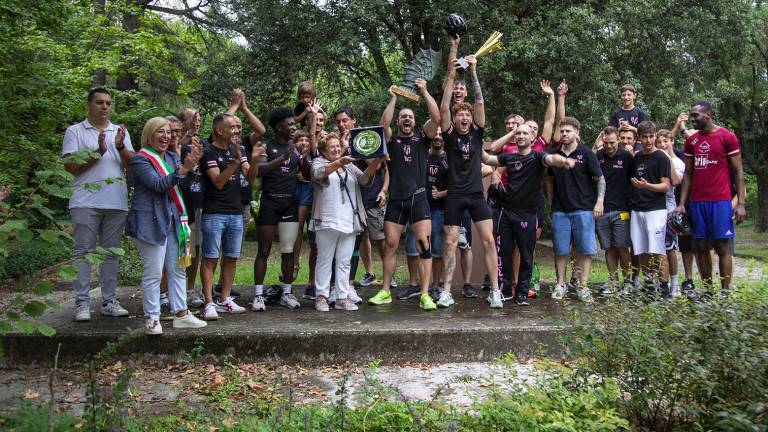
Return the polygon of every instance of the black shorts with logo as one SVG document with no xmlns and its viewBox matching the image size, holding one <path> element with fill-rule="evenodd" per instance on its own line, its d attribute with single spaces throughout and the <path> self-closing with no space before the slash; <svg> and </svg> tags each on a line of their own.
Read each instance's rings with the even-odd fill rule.
<svg viewBox="0 0 768 432">
<path fill-rule="evenodd" d="M 492 219 L 492 213 L 482 192 L 463 194 L 448 194 L 445 203 L 445 217 L 444 226 L 457 226 L 461 225 L 463 214 L 466 209 L 469 213 L 472 221 L 476 223 L 480 221 Z"/>
<path fill-rule="evenodd" d="M 287 195 L 262 194 L 257 222 L 260 225 L 271 226 L 275 226 L 282 222 L 298 222 L 298 200 L 296 195 Z"/>
<path fill-rule="evenodd" d="M 405 225 L 409 222 L 414 224 L 423 220 L 431 219 L 431 212 L 425 188 L 421 188 L 416 190 L 411 197 L 403 200 L 390 200 L 387 205 L 384 221 L 392 222 L 401 225 Z"/>
</svg>

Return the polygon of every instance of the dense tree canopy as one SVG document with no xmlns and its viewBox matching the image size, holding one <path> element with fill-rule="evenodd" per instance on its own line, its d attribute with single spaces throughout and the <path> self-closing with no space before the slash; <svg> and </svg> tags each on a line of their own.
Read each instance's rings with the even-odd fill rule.
<svg viewBox="0 0 768 432">
<path fill-rule="evenodd" d="M 583 121 L 582 135 L 590 141 L 618 103 L 617 88 L 630 81 L 639 88 L 639 103 L 660 126 L 671 127 L 677 114 L 699 99 L 710 99 L 717 108 L 717 120 L 736 131 L 742 141 L 746 167 L 759 176 L 758 228 L 768 229 L 768 164 L 764 147 L 768 120 L 768 6 L 762 1 L 731 0 L 541 1 L 520 0 L 496 2 L 474 0 L 458 3 L 441 0 L 330 0 L 326 1 L 288 0 L 53 0 L 46 2 L 7 0 L 0 4 L 0 75 L 0 138 L 5 143 L 0 150 L 0 183 L 26 186 L 38 171 L 61 163 L 58 156 L 63 128 L 84 116 L 84 95 L 93 85 L 105 85 L 117 91 L 114 120 L 127 123 L 135 136 L 144 120 L 152 115 L 176 112 L 181 105 L 200 106 L 207 114 L 223 108 L 229 90 L 236 86 L 245 89 L 252 110 L 263 117 L 273 106 L 293 104 L 298 81 L 308 79 L 317 82 L 325 107 L 352 104 L 365 124 L 376 122 L 386 102 L 386 87 L 400 79 L 403 67 L 420 47 L 431 46 L 448 54 L 441 18 L 453 11 L 467 17 L 470 31 L 463 39 L 460 54 L 472 53 L 494 30 L 502 31 L 505 49 L 481 60 L 479 71 L 487 102 L 490 134 L 499 136 L 504 116 L 512 111 L 541 121 L 545 101 L 537 88 L 540 79 L 569 81 L 568 112 Z M 433 94 L 439 94 L 443 67 L 429 87 Z"/>
</svg>

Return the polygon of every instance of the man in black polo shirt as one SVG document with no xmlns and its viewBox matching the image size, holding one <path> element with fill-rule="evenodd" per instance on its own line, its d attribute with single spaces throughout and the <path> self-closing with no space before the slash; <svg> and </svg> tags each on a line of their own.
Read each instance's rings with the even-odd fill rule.
<svg viewBox="0 0 768 432">
<path fill-rule="evenodd" d="M 625 290 L 632 287 L 630 263 L 630 249 L 631 245 L 630 230 L 630 218 L 629 197 L 632 191 L 630 180 L 633 172 L 634 159 L 630 153 L 619 145 L 617 130 L 614 126 L 607 126 L 601 133 L 603 148 L 597 152 L 597 158 L 606 183 L 603 214 L 596 221 L 596 232 L 601 247 L 605 252 L 607 266 L 609 274 L 609 279 L 603 286 L 601 294 L 606 295 L 611 293 L 619 286 L 618 267 L 621 266 Z"/>
<path fill-rule="evenodd" d="M 514 249 L 516 245 L 520 255 L 520 266 L 518 274 L 518 282 L 515 295 L 515 302 L 519 305 L 528 305 L 528 294 L 533 268 L 533 255 L 536 242 L 536 232 L 538 224 L 537 212 L 542 200 L 541 188 L 546 166 L 551 166 L 568 170 L 575 166 L 575 161 L 560 155 L 531 150 L 534 135 L 533 131 L 526 123 L 515 129 L 515 141 L 518 148 L 517 152 L 491 156 L 488 161 L 489 165 L 499 165 L 506 168 L 506 180 L 502 183 L 497 172 L 493 172 L 493 187 L 497 188 L 501 206 L 498 231 L 501 240 L 500 251 L 503 274 L 507 275 L 511 274 Z"/>
<path fill-rule="evenodd" d="M 388 167 L 390 171 L 389 202 L 387 206 L 384 225 L 385 239 L 383 270 L 384 270 L 382 290 L 368 301 L 372 304 L 391 303 L 390 282 L 396 266 L 395 256 L 404 226 L 410 222 L 420 258 L 419 268 L 420 278 L 420 308 L 433 311 L 436 307 L 428 292 L 432 265 L 430 239 L 431 229 L 431 215 L 425 185 L 428 153 L 430 140 L 435 137 L 440 119 L 440 114 L 436 103 L 426 88 L 426 81 L 417 78 L 414 83 L 424 98 L 430 114 L 430 118 L 419 133 L 413 132 L 416 124 L 414 112 L 408 108 L 400 109 L 397 121 L 397 134 L 393 137 L 390 126 L 398 96 L 390 90 L 391 99 L 382 115 L 380 123 L 383 127 L 389 155 Z"/>
<path fill-rule="evenodd" d="M 580 121 L 572 117 L 565 117 L 559 122 L 560 138 L 560 145 L 554 153 L 575 161 L 574 168 L 569 170 L 553 167 L 549 170 L 553 185 L 550 205 L 552 209 L 553 245 L 557 276 L 557 283 L 552 294 L 553 299 L 562 299 L 566 294 L 568 289 L 565 283 L 566 266 L 572 242 L 576 250 L 576 266 L 579 272 L 579 277 L 577 293 L 579 299 L 585 302 L 592 302 L 592 297 L 587 284 L 592 258 L 596 252 L 595 235 L 595 218 L 602 216 L 605 190 L 605 181 L 596 156 L 592 150 L 579 142 Z"/>
</svg>

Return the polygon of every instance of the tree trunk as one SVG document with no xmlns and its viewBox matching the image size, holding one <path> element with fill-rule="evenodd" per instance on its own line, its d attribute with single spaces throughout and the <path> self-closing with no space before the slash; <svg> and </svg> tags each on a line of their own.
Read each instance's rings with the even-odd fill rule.
<svg viewBox="0 0 768 432">
<path fill-rule="evenodd" d="M 120 91 L 135 90 L 139 89 L 136 77 L 133 73 L 124 73 L 117 78 L 116 87 Z M 122 26 L 125 31 L 131 33 L 135 32 L 140 26 L 139 16 L 132 12 L 128 12 L 132 9 L 128 9 L 123 15 Z M 127 0 L 125 4 L 132 6 L 135 0 Z M 126 101 L 127 104 L 132 105 L 133 101 Z"/>
<path fill-rule="evenodd" d="M 755 224 L 755 231 L 760 232 L 764 232 L 768 231 L 768 174 L 767 170 L 762 170 L 762 172 L 756 172 L 757 182 L 757 199 L 756 214 L 750 216 L 754 217 Z"/>
</svg>

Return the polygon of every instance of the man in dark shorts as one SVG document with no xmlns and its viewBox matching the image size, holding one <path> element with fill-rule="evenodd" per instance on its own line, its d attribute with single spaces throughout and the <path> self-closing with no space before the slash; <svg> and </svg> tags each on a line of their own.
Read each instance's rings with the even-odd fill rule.
<svg viewBox="0 0 768 432">
<path fill-rule="evenodd" d="M 495 246 L 491 211 L 483 194 L 481 163 L 490 157 L 483 149 L 483 128 L 485 124 L 484 100 L 476 72 L 477 60 L 471 55 L 465 58 L 470 65 L 470 77 L 475 98 L 474 106 L 465 102 L 455 105 L 451 116 L 451 99 L 457 64 L 456 55 L 460 39 L 456 37 L 452 40 L 448 71 L 441 103 L 441 123 L 442 135 L 449 163 L 448 186 L 445 208 L 445 223 L 446 243 L 444 260 L 445 264 L 445 284 L 438 304 L 449 306 L 453 301 L 450 290 L 456 262 L 455 258 L 459 229 L 464 211 L 469 210 L 484 246 L 486 270 L 490 276 L 491 287 L 490 304 L 491 308 L 503 308 L 502 298 L 498 283 L 497 258 Z"/>
<path fill-rule="evenodd" d="M 596 219 L 596 227 L 597 237 L 601 247 L 605 251 L 606 263 L 610 279 L 602 286 L 601 295 L 608 295 L 615 291 L 619 284 L 618 270 L 620 266 L 623 276 L 624 291 L 631 290 L 630 249 L 631 245 L 630 230 L 630 214 L 629 199 L 632 189 L 630 181 L 633 170 L 634 160 L 632 154 L 619 145 L 617 129 L 611 125 L 601 131 L 601 138 L 603 146 L 597 153 L 597 158 L 606 182 L 606 188 L 603 215 Z"/>
<path fill-rule="evenodd" d="M 280 240 L 282 294 L 280 300 L 280 304 L 290 309 L 300 308 L 300 304 L 292 292 L 294 261 L 293 249 L 298 232 L 298 199 L 296 193 L 296 176 L 300 157 L 291 140 L 296 129 L 293 110 L 285 106 L 274 110 L 269 117 L 269 124 L 274 130 L 275 138 L 267 142 L 265 152 L 253 163 L 258 171 L 256 175 L 262 179 L 261 189 L 262 193 L 257 226 L 258 252 L 254 264 L 255 296 L 252 306 L 252 311 L 265 311 L 265 303 L 263 282 L 266 274 L 267 263 L 276 229 Z"/>
<path fill-rule="evenodd" d="M 719 258 L 719 269 L 722 289 L 725 294 L 730 290 L 733 262 L 728 242 L 735 236 L 734 220 L 740 224 L 745 218 L 745 200 L 746 194 L 743 169 L 738 138 L 729 130 L 713 123 L 711 106 L 706 100 L 697 103 L 690 109 L 689 118 L 697 132 L 688 137 L 684 145 L 685 169 L 679 207 L 675 210 L 688 213 L 691 218 L 697 265 L 704 284 L 705 294 L 710 294 L 713 289 L 712 274 L 712 261 L 709 249 L 713 247 Z M 737 203 L 734 208 L 731 203 L 732 181 L 736 184 Z"/>
<path fill-rule="evenodd" d="M 497 189 L 501 207 L 499 219 L 500 254 L 503 274 L 510 275 L 513 262 L 513 251 L 517 246 L 520 256 L 520 266 L 518 274 L 518 282 L 514 296 L 517 305 L 528 305 L 528 292 L 531 280 L 533 267 L 533 254 L 536 242 L 537 218 L 537 210 L 542 199 L 541 188 L 546 167 L 554 166 L 569 170 L 575 165 L 575 161 L 562 156 L 530 149 L 535 135 L 530 126 L 524 123 L 515 129 L 515 140 L 519 151 L 506 153 L 496 156 L 490 156 L 487 163 L 493 166 L 502 166 L 507 170 L 503 180 L 494 170 L 492 184 Z"/>
<path fill-rule="evenodd" d="M 440 114 L 436 103 L 426 88 L 426 81 L 417 78 L 414 83 L 424 98 L 430 114 L 430 118 L 419 133 L 414 133 L 415 115 L 411 109 L 405 107 L 399 111 L 397 122 L 398 133 L 393 137 L 390 126 L 398 96 L 390 90 L 391 99 L 382 115 L 380 123 L 383 127 L 389 155 L 388 167 L 390 171 L 389 200 L 386 211 L 384 224 L 385 242 L 383 268 L 384 272 L 382 289 L 368 301 L 372 304 L 391 303 L 390 282 L 396 266 L 396 254 L 403 228 L 407 223 L 411 224 L 420 258 L 419 267 L 420 279 L 420 309 L 433 310 L 437 307 L 428 294 L 432 262 L 430 240 L 431 228 L 431 216 L 425 184 L 427 164 L 430 142 L 435 137 L 440 119 Z"/>
</svg>

